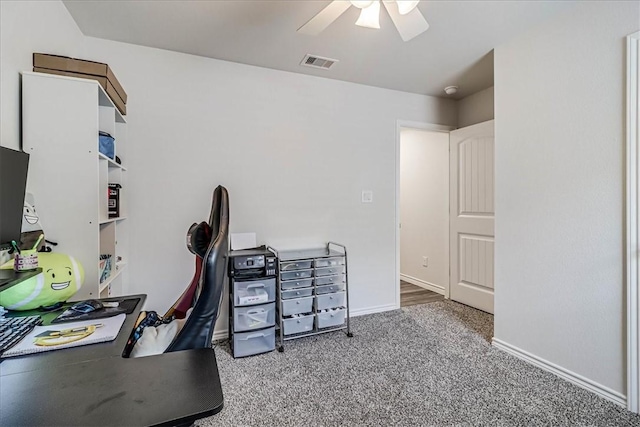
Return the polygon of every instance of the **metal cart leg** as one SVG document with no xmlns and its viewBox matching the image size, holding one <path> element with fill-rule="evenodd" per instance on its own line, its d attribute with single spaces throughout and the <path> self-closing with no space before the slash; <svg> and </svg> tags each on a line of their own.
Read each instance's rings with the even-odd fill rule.
<svg viewBox="0 0 640 427">
<path fill-rule="evenodd" d="M 280 353 L 284 352 L 283 325 L 283 318 L 281 308 L 281 303 L 282 299 L 281 294 L 281 288 L 280 265 L 280 256 L 277 250 L 271 246 L 267 246 L 267 249 L 275 255 L 277 259 L 276 280 L 276 303 L 278 315 L 278 336 L 279 344 L 277 345 L 277 349 Z"/>
<path fill-rule="evenodd" d="M 327 242 L 327 252 L 330 252 L 330 245 L 341 247 L 344 253 L 345 263 L 345 278 L 346 300 L 347 304 L 346 305 L 346 314 L 347 326 L 346 335 L 350 338 L 354 336 L 350 329 L 350 312 L 349 293 L 348 264 L 347 251 L 346 246 L 338 243 L 332 242 Z"/>
</svg>

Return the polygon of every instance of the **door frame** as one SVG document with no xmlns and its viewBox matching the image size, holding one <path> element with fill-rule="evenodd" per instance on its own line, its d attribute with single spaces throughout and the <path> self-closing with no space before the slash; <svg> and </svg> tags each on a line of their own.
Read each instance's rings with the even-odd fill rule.
<svg viewBox="0 0 640 427">
<path fill-rule="evenodd" d="M 394 199 L 395 207 L 395 271 L 395 308 L 399 309 L 401 304 L 400 295 L 401 290 L 400 283 L 400 188 L 400 154 L 401 128 L 407 128 L 435 132 L 448 133 L 456 128 L 451 126 L 441 125 L 423 122 L 400 120 L 396 120 L 396 127 L 395 158 L 395 195 Z M 445 286 L 445 298 L 449 298 L 449 282 Z"/>
<path fill-rule="evenodd" d="M 640 267 L 638 259 L 640 251 L 640 218 L 639 214 L 640 190 L 640 143 L 639 139 L 640 125 L 639 113 L 640 59 L 638 55 L 638 48 L 640 44 L 640 31 L 627 36 L 627 46 L 626 67 L 627 77 L 626 92 L 626 218 L 625 279 L 627 287 L 627 409 L 632 412 L 640 413 L 640 317 L 638 313 L 640 306 Z"/>
</svg>

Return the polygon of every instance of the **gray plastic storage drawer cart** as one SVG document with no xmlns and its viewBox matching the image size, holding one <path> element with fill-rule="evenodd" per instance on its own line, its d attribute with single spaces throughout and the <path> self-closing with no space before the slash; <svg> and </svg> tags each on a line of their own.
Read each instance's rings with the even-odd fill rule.
<svg viewBox="0 0 640 427">
<path fill-rule="evenodd" d="M 329 241 L 325 248 L 287 251 L 279 251 L 269 246 L 278 259 L 277 292 L 276 307 L 278 350 L 284 352 L 284 341 L 330 332 L 344 330 L 349 337 L 353 336 L 350 329 L 347 259 L 347 251 L 344 245 Z"/>
<path fill-rule="evenodd" d="M 232 357 L 236 358 L 260 354 L 275 350 L 276 320 L 277 306 L 276 302 L 277 288 L 277 261 L 272 252 L 260 248 L 254 249 L 229 251 L 229 279 L 229 339 Z"/>
</svg>

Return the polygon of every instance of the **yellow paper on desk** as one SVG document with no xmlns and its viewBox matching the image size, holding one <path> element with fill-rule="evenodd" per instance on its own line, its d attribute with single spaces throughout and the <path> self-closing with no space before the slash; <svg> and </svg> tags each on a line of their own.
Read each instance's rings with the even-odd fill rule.
<svg viewBox="0 0 640 427">
<path fill-rule="evenodd" d="M 112 317 L 73 322 L 59 323 L 46 326 L 37 326 L 17 344 L 3 353 L 1 357 L 7 357 L 23 355 L 99 343 L 111 341 L 116 338 L 126 318 L 126 314 L 120 314 Z"/>
</svg>

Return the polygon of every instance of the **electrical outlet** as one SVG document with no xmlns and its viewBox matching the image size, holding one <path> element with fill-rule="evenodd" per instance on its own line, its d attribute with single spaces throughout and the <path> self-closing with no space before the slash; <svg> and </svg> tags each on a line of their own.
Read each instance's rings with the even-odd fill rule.
<svg viewBox="0 0 640 427">
<path fill-rule="evenodd" d="M 422 259 L 422 266 L 424 267 L 428 267 L 428 258 L 427 256 L 423 256 Z"/>
<path fill-rule="evenodd" d="M 362 203 L 372 203 L 373 201 L 373 192 L 370 190 L 362 190 L 362 195 L 361 199 Z"/>
</svg>

